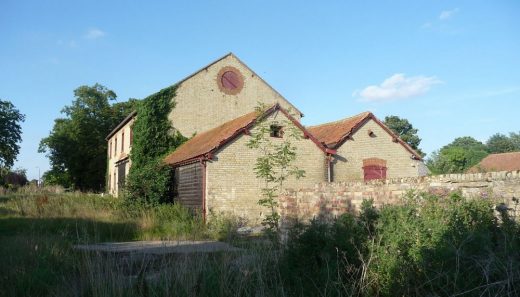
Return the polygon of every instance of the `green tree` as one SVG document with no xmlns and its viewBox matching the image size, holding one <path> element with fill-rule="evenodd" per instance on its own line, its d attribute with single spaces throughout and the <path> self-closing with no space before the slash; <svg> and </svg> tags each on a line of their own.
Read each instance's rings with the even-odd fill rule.
<svg viewBox="0 0 520 297">
<path fill-rule="evenodd" d="M 520 134 L 511 133 L 511 138 L 503 134 L 497 133 L 490 137 L 486 143 L 488 149 L 490 153 L 504 153 L 509 152 L 520 151 L 520 138 Z"/>
<path fill-rule="evenodd" d="M 406 119 L 395 116 L 386 116 L 384 122 L 384 124 L 400 137 L 404 141 L 418 153 L 422 156 L 426 156 L 419 147 L 421 139 L 418 135 L 418 129 L 414 128 L 412 124 Z"/>
<path fill-rule="evenodd" d="M 516 148 L 517 151 L 520 151 L 520 132 L 517 133 L 511 132 L 509 137 L 512 142 Z"/>
<path fill-rule="evenodd" d="M 478 141 L 471 137 L 467 136 L 457 138 L 451 143 L 441 148 L 439 151 L 433 152 L 429 159 L 427 160 L 427 164 L 431 172 L 435 174 L 460 173 L 465 171 L 479 162 L 486 156 L 489 154 L 486 147 L 482 142 Z"/>
<path fill-rule="evenodd" d="M 262 196 L 259 200 L 258 204 L 267 208 L 269 212 L 263 220 L 262 224 L 267 227 L 267 230 L 275 242 L 278 240 L 280 216 L 277 211 L 279 194 L 284 190 L 284 183 L 291 177 L 298 179 L 304 176 L 305 172 L 294 165 L 297 155 L 297 148 L 292 142 L 303 137 L 301 131 L 294 125 L 290 121 L 286 120 L 280 123 L 284 129 L 283 138 L 279 141 L 273 141 L 270 135 L 273 123 L 267 120 L 265 115 L 266 105 L 261 105 L 255 109 L 259 115 L 256 126 L 247 145 L 248 148 L 257 150 L 260 155 L 256 160 L 254 170 L 256 177 L 265 184 L 261 190 Z"/>
<path fill-rule="evenodd" d="M 20 124 L 25 121 L 25 115 L 19 112 L 10 101 L 5 101 L 0 99 L 0 168 L 3 172 L 7 172 L 13 165 L 19 152 L 22 132 Z"/>
<path fill-rule="evenodd" d="M 116 93 L 99 84 L 92 86 L 81 86 L 74 91 L 75 99 L 70 106 L 65 106 L 62 111 L 65 117 L 56 119 L 53 128 L 48 137 L 42 139 L 38 151 L 47 154 L 51 164 L 51 171 L 47 176 L 51 181 L 67 186 L 71 184 L 76 188 L 83 191 L 102 191 L 105 184 L 105 176 L 107 160 L 106 143 L 105 137 L 134 107 L 136 100 L 110 105 L 109 101 L 116 99 Z"/>
</svg>

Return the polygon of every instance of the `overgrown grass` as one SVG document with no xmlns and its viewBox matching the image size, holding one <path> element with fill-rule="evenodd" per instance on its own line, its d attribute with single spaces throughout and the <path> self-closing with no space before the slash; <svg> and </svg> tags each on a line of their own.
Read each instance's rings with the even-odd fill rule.
<svg viewBox="0 0 520 297">
<path fill-rule="evenodd" d="M 504 211 L 497 217 L 492 201 L 466 199 L 457 194 L 444 198 L 412 192 L 397 206 L 386 206 L 377 211 L 367 200 L 358 216 L 347 214 L 331 222 L 316 221 L 292 227 L 285 247 L 274 246 L 261 240 L 241 242 L 244 251 L 189 255 L 147 256 L 135 259 L 113 255 L 77 252 L 72 249 L 73 244 L 112 241 L 171 239 L 200 239 L 217 238 L 231 240 L 237 238 L 233 231 L 241 224 L 237 219 L 213 214 L 213 220 L 207 225 L 183 208 L 173 205 L 161 205 L 153 208 L 123 205 L 113 197 L 75 193 L 55 194 L 42 192 L 24 193 L 0 197 L 0 296 L 516 296 L 520 295 L 520 227 Z"/>
</svg>

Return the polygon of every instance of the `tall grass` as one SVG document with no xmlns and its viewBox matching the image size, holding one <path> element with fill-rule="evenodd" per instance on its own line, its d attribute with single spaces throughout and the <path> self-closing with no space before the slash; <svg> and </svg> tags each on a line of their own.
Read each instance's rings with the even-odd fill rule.
<svg viewBox="0 0 520 297">
<path fill-rule="evenodd" d="M 177 205 L 163 205 L 151 208 L 136 205 L 128 206 L 111 197 L 77 193 L 26 192 L 0 197 L 0 296 L 520 296 L 520 228 L 504 209 L 500 215 L 494 211 L 493 201 L 467 199 L 456 194 L 445 198 L 410 192 L 401 205 L 386 206 L 377 211 L 367 200 L 358 216 L 347 214 L 328 222 L 316 220 L 306 225 L 297 225 L 291 228 L 285 247 L 274 246 L 261 239 L 241 241 L 242 251 L 184 255 L 122 255 L 79 252 L 72 249 L 73 244 L 112 241 L 171 239 L 237 239 L 232 231 L 242 224 L 239 219 L 216 215 L 207 225 Z"/>
</svg>

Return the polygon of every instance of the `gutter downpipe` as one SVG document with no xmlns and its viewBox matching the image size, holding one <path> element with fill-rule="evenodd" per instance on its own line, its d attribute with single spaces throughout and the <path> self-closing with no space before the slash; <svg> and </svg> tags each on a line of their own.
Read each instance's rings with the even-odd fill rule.
<svg viewBox="0 0 520 297">
<path fill-rule="evenodd" d="M 332 168 L 331 164 L 332 162 L 332 158 L 330 154 L 327 154 L 326 158 L 327 162 L 327 180 L 329 183 L 332 182 Z"/>
<path fill-rule="evenodd" d="M 203 222 L 205 225 L 206 221 L 206 167 L 206 160 L 203 158 L 201 158 L 200 162 L 201 162 L 202 186 L 202 208 Z"/>
</svg>

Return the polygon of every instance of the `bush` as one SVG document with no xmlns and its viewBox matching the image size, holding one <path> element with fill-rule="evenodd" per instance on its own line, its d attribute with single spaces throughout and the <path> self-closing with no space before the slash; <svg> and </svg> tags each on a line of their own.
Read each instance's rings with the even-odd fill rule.
<svg viewBox="0 0 520 297">
<path fill-rule="evenodd" d="M 172 170 L 169 166 L 161 164 L 160 161 L 156 161 L 144 165 L 138 170 L 131 170 L 127 178 L 125 193 L 126 198 L 133 203 L 138 202 L 143 204 L 156 205 L 160 203 L 169 202 L 172 196 L 171 189 Z"/>
<path fill-rule="evenodd" d="M 370 269 L 371 277 L 374 283 L 371 294 L 385 296 L 415 296 L 436 294 L 441 296 L 471 292 L 479 295 L 485 292 L 493 296 L 505 290 L 510 291 L 512 287 L 507 288 L 518 276 L 511 275 L 511 271 L 519 272 L 518 230 L 514 228 L 505 229 L 498 224 L 494 215 L 491 200 L 470 200 L 462 198 L 459 194 L 453 194 L 448 200 L 424 194 L 410 196 L 403 206 L 387 206 L 382 209 L 376 229 L 377 243 L 371 250 L 375 261 Z"/>
<path fill-rule="evenodd" d="M 328 290 L 333 295 L 342 295 L 346 293 L 350 293 L 354 290 L 352 280 L 359 280 L 359 267 L 366 235 L 361 223 L 351 214 L 345 214 L 331 223 L 314 220 L 300 233 L 293 233 L 289 238 L 288 245 L 282 261 L 285 271 L 281 274 L 287 278 L 287 284 L 294 290 L 306 296 L 314 296 L 323 295 Z"/>
</svg>

